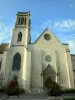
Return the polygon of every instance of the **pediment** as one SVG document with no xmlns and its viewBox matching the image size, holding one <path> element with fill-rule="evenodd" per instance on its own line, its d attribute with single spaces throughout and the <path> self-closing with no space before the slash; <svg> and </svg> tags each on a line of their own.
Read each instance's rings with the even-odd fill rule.
<svg viewBox="0 0 75 100">
<path fill-rule="evenodd" d="M 46 28 L 43 32 L 36 40 L 34 43 L 36 43 L 40 42 L 40 43 L 44 41 L 49 42 L 51 40 L 55 39 L 55 40 L 60 42 L 61 43 L 59 39 L 48 29 L 50 28 Z"/>
<path fill-rule="evenodd" d="M 53 78 L 55 78 L 56 74 L 56 73 L 52 68 L 50 64 L 48 64 L 48 66 L 46 68 L 43 72 L 43 76 L 45 77 L 49 76 Z"/>
</svg>

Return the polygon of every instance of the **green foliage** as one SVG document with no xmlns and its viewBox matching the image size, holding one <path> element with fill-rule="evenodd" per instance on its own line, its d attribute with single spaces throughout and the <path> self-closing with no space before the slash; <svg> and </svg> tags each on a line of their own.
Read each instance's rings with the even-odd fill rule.
<svg viewBox="0 0 75 100">
<path fill-rule="evenodd" d="M 6 92 L 6 87 L 1 87 L 0 89 L 0 93 L 5 92 Z"/>
<path fill-rule="evenodd" d="M 63 99 L 66 100 L 75 100 L 75 98 L 66 98 L 68 99 Z"/>
<path fill-rule="evenodd" d="M 75 93 L 75 88 L 73 89 L 61 89 L 61 93 Z"/>
<path fill-rule="evenodd" d="M 25 90 L 23 88 L 19 88 L 19 92 L 20 94 L 25 93 Z"/>
<path fill-rule="evenodd" d="M 61 90 L 60 86 L 56 83 L 54 83 L 54 84 L 51 88 L 49 92 L 51 92 L 47 94 L 50 94 L 52 96 L 60 96 L 61 94 Z"/>
<path fill-rule="evenodd" d="M 19 94 L 25 93 L 25 90 L 23 88 L 19 87 L 18 82 L 15 80 L 11 80 L 8 84 L 7 86 L 3 87 L 0 88 L 0 93 L 7 93 L 9 95 L 15 95 L 19 96 Z"/>
<path fill-rule="evenodd" d="M 8 84 L 8 89 L 14 89 L 19 87 L 18 82 L 15 80 L 11 80 Z"/>
<path fill-rule="evenodd" d="M 7 94 L 10 95 L 17 95 L 18 97 L 19 93 L 19 86 L 17 81 L 16 80 L 12 80 L 8 83 Z"/>
<path fill-rule="evenodd" d="M 16 92 L 17 93 L 18 92 L 20 94 L 25 93 L 25 90 L 23 88 L 19 87 L 20 88 L 14 88 L 16 89 L 12 88 L 2 87 L 0 89 L 0 93 L 8 93 L 9 92 L 10 93 L 11 91 L 12 94 Z"/>
<path fill-rule="evenodd" d="M 11 80 L 13 81 L 10 81 L 8 85 L 8 89 L 7 93 L 10 95 L 15 95 L 16 93 L 16 95 L 20 94 L 25 93 L 25 90 L 23 88 L 19 87 L 18 82 L 15 80 Z"/>
<path fill-rule="evenodd" d="M 14 89 L 10 88 L 10 90 L 9 88 L 7 92 L 8 94 L 9 95 L 19 95 L 19 89 L 17 88 Z"/>
<path fill-rule="evenodd" d="M 53 86 L 51 90 L 51 96 L 60 96 L 61 95 L 61 91 L 60 88 Z"/>
<path fill-rule="evenodd" d="M 11 95 L 20 94 L 25 93 L 25 90 L 22 88 L 17 88 L 13 89 L 12 88 L 8 89 L 8 94 Z"/>
</svg>

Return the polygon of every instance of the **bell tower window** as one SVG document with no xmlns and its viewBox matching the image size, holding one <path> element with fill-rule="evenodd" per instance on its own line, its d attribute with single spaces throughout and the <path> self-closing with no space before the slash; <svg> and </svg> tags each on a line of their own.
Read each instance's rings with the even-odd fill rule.
<svg viewBox="0 0 75 100">
<path fill-rule="evenodd" d="M 21 25 L 25 24 L 25 26 L 27 22 L 27 18 L 21 17 L 19 17 L 18 20 L 18 25 Z"/>
<path fill-rule="evenodd" d="M 21 20 L 21 24 L 24 24 L 24 17 L 22 17 Z"/>
<path fill-rule="evenodd" d="M 22 23 L 21 22 L 21 18 L 19 16 L 18 20 L 18 24 Z"/>
<path fill-rule="evenodd" d="M 18 42 L 21 42 L 22 40 L 22 34 L 23 33 L 19 32 L 18 37 Z"/>
<path fill-rule="evenodd" d="M 25 26 L 27 22 L 26 23 L 27 19 L 25 17 Z"/>
</svg>

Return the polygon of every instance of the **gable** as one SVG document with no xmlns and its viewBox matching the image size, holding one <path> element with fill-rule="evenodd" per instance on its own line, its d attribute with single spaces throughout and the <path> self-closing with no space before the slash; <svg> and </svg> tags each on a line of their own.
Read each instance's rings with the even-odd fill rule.
<svg viewBox="0 0 75 100">
<path fill-rule="evenodd" d="M 51 74 L 55 75 L 56 73 L 52 68 L 50 64 L 48 64 L 48 65 L 44 71 L 44 74 L 48 74 L 49 71 L 49 74 L 53 75 Z"/>
<path fill-rule="evenodd" d="M 4 50 L 9 48 L 9 44 L 1 44 L 0 47 L 0 54 L 3 54 Z"/>
<path fill-rule="evenodd" d="M 47 40 L 48 42 L 49 38 L 46 36 L 50 36 L 50 40 L 51 39 L 55 38 L 56 40 L 60 42 L 60 40 L 51 32 L 50 31 L 47 27 L 40 36 L 36 39 L 34 43 L 36 43 L 40 42 L 41 38 L 44 37 L 42 38 L 46 41 Z"/>
<path fill-rule="evenodd" d="M 62 44 L 58 38 L 51 32 L 50 31 L 47 27 L 44 31 L 33 44 L 35 48 L 37 48 L 41 50 L 49 50 L 47 51 L 52 50 L 50 51 L 55 50 L 59 51 L 57 50 L 59 49 L 61 51 L 60 49 L 63 49 L 64 48 Z"/>
<path fill-rule="evenodd" d="M 56 73 L 53 69 L 49 63 L 48 66 L 46 68 L 43 72 L 44 77 L 48 77 L 49 76 L 54 79 L 55 79 Z"/>
</svg>

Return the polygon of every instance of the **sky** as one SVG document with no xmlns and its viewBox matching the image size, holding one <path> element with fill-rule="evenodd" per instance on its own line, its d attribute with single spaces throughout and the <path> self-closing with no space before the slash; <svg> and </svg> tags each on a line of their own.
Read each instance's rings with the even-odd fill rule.
<svg viewBox="0 0 75 100">
<path fill-rule="evenodd" d="M 15 23 L 16 15 L 16 14 L 18 11 L 21 12 L 25 12 L 30 11 L 31 17 L 30 15 L 31 21 L 31 34 L 32 42 L 34 42 L 38 37 L 45 29 L 47 26 L 53 34 L 57 36 L 62 43 L 68 43 L 69 45 L 70 50 L 71 54 L 75 54 L 75 0 L 0 0 L 0 44 L 3 43 L 8 43 L 10 42 L 12 30 Z"/>
</svg>

